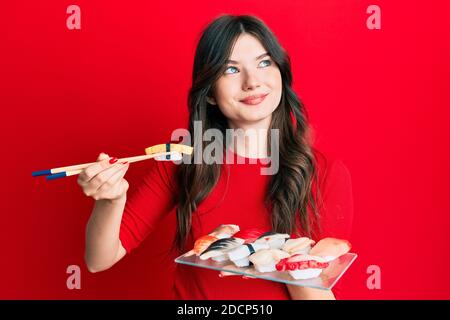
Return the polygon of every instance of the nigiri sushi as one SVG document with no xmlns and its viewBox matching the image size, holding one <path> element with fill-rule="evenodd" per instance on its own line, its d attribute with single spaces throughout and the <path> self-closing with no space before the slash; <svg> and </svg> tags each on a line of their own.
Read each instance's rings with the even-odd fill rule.
<svg viewBox="0 0 450 320">
<path fill-rule="evenodd" d="M 197 255 L 198 256 L 204 251 L 214 242 L 218 240 L 218 238 L 214 236 L 209 235 L 205 235 L 197 239 L 194 244 L 194 248 L 185 254 L 185 256 Z"/>
<path fill-rule="evenodd" d="M 268 244 L 271 249 L 280 249 L 281 247 L 286 241 L 290 236 L 287 234 L 283 234 L 272 232 L 267 232 L 260 236 L 254 243 L 264 243 Z"/>
<path fill-rule="evenodd" d="M 228 260 L 228 256 L 226 253 L 232 249 L 237 247 L 244 243 L 244 240 L 242 239 L 232 237 L 230 238 L 226 238 L 217 240 L 210 245 L 200 256 L 200 259 L 205 260 L 212 258 L 212 260 L 219 262 Z"/>
<path fill-rule="evenodd" d="M 194 248 L 185 254 L 186 257 L 194 255 L 194 254 L 198 256 L 210 246 L 214 242 L 220 239 L 229 238 L 235 233 L 239 231 L 239 226 L 230 224 L 226 225 L 221 225 L 208 234 L 197 239 L 194 244 Z"/>
<path fill-rule="evenodd" d="M 252 229 L 245 229 L 240 231 L 235 234 L 234 235 L 235 238 L 239 238 L 244 240 L 244 243 L 251 243 L 258 239 L 261 235 L 265 233 L 263 230 L 255 228 L 250 228 Z"/>
<path fill-rule="evenodd" d="M 326 260 L 321 257 L 301 254 L 296 254 L 290 257 L 282 259 L 276 264 L 276 270 L 281 272 L 282 271 L 287 271 L 293 278 L 297 280 L 302 279 L 309 279 L 318 277 L 322 273 L 323 269 L 327 268 L 329 264 Z"/>
<path fill-rule="evenodd" d="M 214 236 L 215 236 L 220 239 L 223 238 L 231 237 L 232 236 L 236 233 L 240 231 L 240 230 L 239 226 L 231 224 L 222 224 L 213 231 L 208 234 Z"/>
<path fill-rule="evenodd" d="M 282 245 L 281 249 L 285 251 L 291 255 L 296 254 L 308 254 L 311 249 L 311 246 L 315 244 L 315 241 L 309 238 L 305 237 L 304 237 L 293 239 L 289 239 Z"/>
<path fill-rule="evenodd" d="M 320 240 L 317 244 L 313 246 L 309 253 L 310 255 L 319 256 L 323 258 L 328 262 L 333 260 L 345 254 L 350 251 L 351 247 L 350 241 L 333 238 L 325 238 Z"/>
<path fill-rule="evenodd" d="M 269 249 L 269 245 L 266 243 L 253 243 L 249 244 L 244 244 L 236 248 L 231 250 L 227 253 L 229 258 L 236 266 L 240 267 L 244 267 L 249 266 L 250 262 L 249 260 L 249 256 L 260 250 L 265 249 Z"/>
<path fill-rule="evenodd" d="M 252 254 L 249 258 L 250 262 L 254 264 L 255 269 L 260 272 L 271 272 L 276 271 L 276 265 L 280 260 L 284 258 L 289 258 L 290 254 L 284 251 L 277 249 L 264 249 Z"/>
</svg>

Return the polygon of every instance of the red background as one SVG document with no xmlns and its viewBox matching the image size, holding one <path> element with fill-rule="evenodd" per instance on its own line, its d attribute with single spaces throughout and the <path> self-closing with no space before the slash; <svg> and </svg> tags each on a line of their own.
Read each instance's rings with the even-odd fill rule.
<svg viewBox="0 0 450 320">
<path fill-rule="evenodd" d="M 306 104 L 317 135 L 317 147 L 344 161 L 352 175 L 355 211 L 352 242 L 359 257 L 342 280 L 345 284 L 345 299 L 450 298 L 448 233 L 450 221 L 449 173 L 450 25 L 448 1 L 286 1 L 144 1 L 122 2 L 78 0 L 74 2 L 61 1 L 2 2 L 0 13 L 0 86 L 2 154 L 1 215 L 0 298 L 86 299 L 97 298 L 169 298 L 172 264 L 167 252 L 174 229 L 174 218 L 170 217 L 132 254 L 106 272 L 89 274 L 83 260 L 85 226 L 94 200 L 84 197 L 74 177 L 50 182 L 31 176 L 31 171 L 94 160 L 101 150 L 117 157 L 142 154 L 145 147 L 166 141 L 174 128 L 185 127 L 187 119 L 186 99 L 189 87 L 195 46 L 203 27 L 220 13 L 256 14 L 270 26 L 291 56 L 296 91 Z M 81 290 L 67 290 L 66 285 L 66 267 L 72 264 L 81 266 Z M 381 6 L 381 31 L 366 28 L 366 9 L 371 3 Z M 72 3 L 81 7 L 81 30 L 67 30 L 66 9 Z M 366 285 L 367 269 L 371 264 L 381 267 L 381 290 L 369 290 Z M 132 189 L 150 162 L 132 164 L 127 176 Z"/>
</svg>

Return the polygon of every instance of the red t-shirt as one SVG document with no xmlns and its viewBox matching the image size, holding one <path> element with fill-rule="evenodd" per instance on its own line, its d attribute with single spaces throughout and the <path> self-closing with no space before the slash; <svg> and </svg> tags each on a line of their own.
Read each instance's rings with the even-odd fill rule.
<svg viewBox="0 0 450 320">
<path fill-rule="evenodd" d="M 192 230 L 194 239 L 207 234 L 221 224 L 237 224 L 242 231 L 251 227 L 271 231 L 270 214 L 264 203 L 265 194 L 271 175 L 260 175 L 260 169 L 265 165 L 259 161 L 251 165 L 246 157 L 246 164 L 225 164 L 229 170 L 223 170 L 218 183 L 209 195 L 198 207 L 192 218 Z M 132 195 L 128 197 L 124 211 L 120 231 L 120 239 L 124 248 L 129 253 L 140 244 L 166 214 L 175 214 L 177 189 L 176 173 L 178 165 L 170 161 L 156 163 L 143 178 L 143 182 Z M 285 284 L 259 279 L 243 279 L 239 276 L 218 277 L 218 271 L 184 265 L 176 264 L 175 276 L 173 289 L 175 299 L 291 299 Z M 320 212 L 322 229 L 321 238 L 328 236 L 349 240 L 353 215 L 353 203 L 350 174 L 341 161 L 327 159 L 320 152 L 317 156 L 317 167 L 323 206 Z M 339 284 L 332 290 L 338 298 Z M 188 243 L 188 248 L 192 247 L 194 243 Z"/>
</svg>

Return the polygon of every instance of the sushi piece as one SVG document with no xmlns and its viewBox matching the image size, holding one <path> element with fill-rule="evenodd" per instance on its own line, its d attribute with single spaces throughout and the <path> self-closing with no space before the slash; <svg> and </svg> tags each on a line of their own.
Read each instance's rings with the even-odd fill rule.
<svg viewBox="0 0 450 320">
<path fill-rule="evenodd" d="M 167 143 L 165 144 L 160 144 L 149 147 L 144 150 L 147 155 L 161 153 L 167 153 L 167 154 L 154 157 L 155 161 L 173 161 L 182 160 L 183 154 L 189 155 L 193 153 L 193 147 L 187 146 L 188 145 L 178 144 Z"/>
<path fill-rule="evenodd" d="M 296 254 L 288 258 L 281 259 L 276 265 L 276 270 L 281 272 L 286 270 L 294 279 L 298 280 L 302 279 L 302 280 L 314 278 L 318 277 L 326 267 L 330 264 L 321 257 L 301 254 Z"/>
<path fill-rule="evenodd" d="M 243 244 L 245 240 L 241 239 L 232 237 L 230 238 L 226 238 L 217 240 L 210 245 L 200 256 L 200 259 L 205 260 L 211 258 L 215 261 L 220 262 L 228 260 L 227 252 Z"/>
<path fill-rule="evenodd" d="M 250 262 L 252 262 L 256 270 L 260 272 L 271 272 L 276 271 L 276 264 L 282 259 L 287 258 L 291 255 L 284 251 L 277 249 L 264 249 L 252 254 L 249 258 Z"/>
<path fill-rule="evenodd" d="M 265 233 L 265 231 L 255 228 L 250 228 L 252 229 L 247 229 L 240 231 L 234 235 L 235 238 L 239 238 L 244 240 L 244 243 L 251 243 L 257 240 L 261 235 Z"/>
<path fill-rule="evenodd" d="M 267 232 L 260 236 L 254 243 L 260 243 L 258 244 L 264 243 L 268 245 L 271 249 L 280 249 L 287 239 L 291 237 L 287 234 L 283 234 L 272 232 Z"/>
<path fill-rule="evenodd" d="M 154 157 L 155 160 L 158 161 L 178 161 L 183 159 L 183 157 L 181 153 L 174 151 L 173 150 L 170 154 L 166 155 L 162 155 Z"/>
<path fill-rule="evenodd" d="M 309 254 L 315 256 L 320 256 L 328 262 L 334 260 L 350 251 L 351 247 L 350 241 L 333 238 L 324 238 L 318 242 L 315 246 L 313 246 Z"/>
<path fill-rule="evenodd" d="M 239 231 L 239 226 L 230 224 L 226 225 L 221 225 L 208 234 L 197 239 L 194 244 L 194 248 L 185 254 L 186 258 L 187 257 L 194 255 L 198 256 L 202 253 L 214 242 L 220 239 L 229 238 L 235 233 Z"/>
<path fill-rule="evenodd" d="M 240 230 L 239 226 L 231 224 L 222 224 L 209 234 L 210 235 L 215 236 L 220 239 L 225 238 L 231 237 L 232 236 L 236 233 L 240 231 Z"/>
<path fill-rule="evenodd" d="M 308 254 L 311 249 L 311 246 L 315 244 L 315 241 L 309 238 L 305 237 L 304 237 L 293 239 L 289 239 L 282 245 L 281 249 L 291 255 L 296 254 Z"/>
<path fill-rule="evenodd" d="M 197 239 L 194 244 L 194 248 L 185 254 L 186 257 L 194 255 L 198 256 L 204 251 L 214 242 L 218 240 L 218 238 L 214 236 L 209 235 L 205 235 Z"/>
<path fill-rule="evenodd" d="M 231 250 L 227 253 L 229 258 L 236 266 L 240 267 L 244 267 L 249 266 L 250 262 L 249 260 L 249 256 L 260 250 L 265 249 L 269 249 L 269 247 L 267 243 L 253 243 L 249 244 L 244 244 L 236 248 Z"/>
</svg>

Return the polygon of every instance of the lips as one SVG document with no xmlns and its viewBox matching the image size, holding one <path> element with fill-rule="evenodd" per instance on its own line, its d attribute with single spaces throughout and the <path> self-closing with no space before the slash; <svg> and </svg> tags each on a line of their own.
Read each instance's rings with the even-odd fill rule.
<svg viewBox="0 0 450 320">
<path fill-rule="evenodd" d="M 253 95 L 245 98 L 239 101 L 241 102 L 248 105 L 256 105 L 261 103 L 265 98 L 268 94 L 260 94 L 256 95 Z"/>
</svg>

